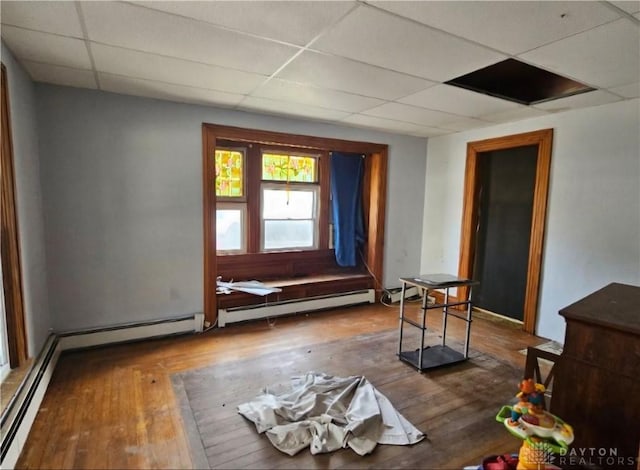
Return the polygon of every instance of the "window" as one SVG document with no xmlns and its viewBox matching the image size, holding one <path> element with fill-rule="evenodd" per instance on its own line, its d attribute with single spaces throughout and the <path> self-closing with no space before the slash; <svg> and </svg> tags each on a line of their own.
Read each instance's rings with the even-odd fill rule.
<svg viewBox="0 0 640 470">
<path fill-rule="evenodd" d="M 263 251 L 274 250 L 280 250 L 289 248 L 302 249 L 317 248 L 317 187 L 298 187 L 291 189 L 278 185 L 262 184 L 262 247 Z"/>
<path fill-rule="evenodd" d="M 236 149 L 216 149 L 215 154 L 216 192 L 217 198 L 242 198 L 244 195 L 244 152 Z"/>
<path fill-rule="evenodd" d="M 261 227 L 262 231 L 261 244 L 261 251 L 292 249 L 312 249 L 318 247 L 318 196 L 319 186 L 317 176 L 317 157 L 305 155 L 293 155 L 286 153 L 263 152 L 261 160 Z"/>
<path fill-rule="evenodd" d="M 246 251 L 246 218 L 245 163 L 246 159 L 244 149 L 218 148 L 215 151 L 215 188 L 217 201 L 216 208 L 216 243 L 217 251 L 221 253 L 241 253 Z"/>
<path fill-rule="evenodd" d="M 320 156 L 295 149 L 264 148 L 259 144 L 228 142 L 229 146 L 220 146 L 215 149 L 216 236 L 216 249 L 218 254 L 229 254 L 318 249 L 321 244 L 319 235 L 322 229 L 328 232 L 328 226 L 320 228 L 321 188 L 319 177 L 319 164 Z"/>
<path fill-rule="evenodd" d="M 245 209 L 244 205 L 238 204 L 234 204 L 218 203 L 216 210 L 216 244 L 218 252 L 242 252 L 246 251 L 245 242 Z"/>
<path fill-rule="evenodd" d="M 317 158 L 306 156 L 268 153 L 264 152 L 262 156 L 262 180 L 293 182 L 300 182 L 317 183 Z"/>
</svg>

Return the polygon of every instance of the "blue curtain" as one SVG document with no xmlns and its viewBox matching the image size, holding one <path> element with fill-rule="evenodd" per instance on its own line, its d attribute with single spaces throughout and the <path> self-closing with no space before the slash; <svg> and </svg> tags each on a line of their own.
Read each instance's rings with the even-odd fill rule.
<svg viewBox="0 0 640 470">
<path fill-rule="evenodd" d="M 364 170 L 364 157 L 359 154 L 332 152 L 330 160 L 331 193 L 332 199 L 331 207 L 334 231 L 334 243 L 336 260 L 339 266 L 356 266 L 357 252 L 358 246 L 364 242 L 364 234 L 362 200 L 362 182 Z"/>
</svg>

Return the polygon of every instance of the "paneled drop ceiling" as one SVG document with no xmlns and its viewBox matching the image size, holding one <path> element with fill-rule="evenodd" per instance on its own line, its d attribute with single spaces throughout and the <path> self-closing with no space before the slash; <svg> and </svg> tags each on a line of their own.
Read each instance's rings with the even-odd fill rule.
<svg viewBox="0 0 640 470">
<path fill-rule="evenodd" d="M 183 102 L 210 105 L 429 137 L 576 108 L 593 106 L 640 97 L 640 1 L 444 1 L 241 1 L 49 2 L 1 1 L 2 39 L 35 81 Z M 526 106 L 444 84 L 448 80 L 509 58 L 514 58 L 592 86 L 596 91 L 531 106 Z"/>
</svg>

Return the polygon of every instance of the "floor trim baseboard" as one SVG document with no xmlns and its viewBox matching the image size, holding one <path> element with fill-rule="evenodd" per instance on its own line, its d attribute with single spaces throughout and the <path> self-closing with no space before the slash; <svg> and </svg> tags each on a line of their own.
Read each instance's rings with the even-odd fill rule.
<svg viewBox="0 0 640 470">
<path fill-rule="evenodd" d="M 375 293 L 374 289 L 366 289 L 362 290 L 322 296 L 306 297 L 308 298 L 287 300 L 265 304 L 259 304 L 218 310 L 218 326 L 221 328 L 230 323 L 274 317 L 297 313 L 331 309 L 332 308 L 350 306 L 365 303 L 375 303 Z"/>
<path fill-rule="evenodd" d="M 58 335 L 63 350 L 72 350 L 140 340 L 203 331 L 204 313 L 197 313 L 189 316 L 162 320 L 134 323 L 94 329 L 65 332 Z"/>
</svg>

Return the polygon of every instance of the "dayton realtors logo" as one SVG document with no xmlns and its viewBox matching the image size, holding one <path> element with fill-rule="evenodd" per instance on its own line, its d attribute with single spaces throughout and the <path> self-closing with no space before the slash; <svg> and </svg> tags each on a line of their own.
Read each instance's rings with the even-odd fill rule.
<svg viewBox="0 0 640 470">
<path fill-rule="evenodd" d="M 530 444 L 528 453 L 524 457 L 525 462 L 528 464 L 533 464 L 538 466 L 538 468 L 543 468 L 542 466 L 546 464 L 552 464 L 556 458 L 553 451 L 553 447 L 546 442 L 542 441 L 543 442 L 537 442 Z"/>
<path fill-rule="evenodd" d="M 608 468 L 613 467 L 617 468 L 626 466 L 633 467 L 636 465 L 636 457 L 620 456 L 617 448 L 599 448 L 595 447 L 583 448 L 580 447 L 567 450 L 562 450 L 559 454 L 557 465 L 562 466 L 598 466 Z"/>
</svg>

